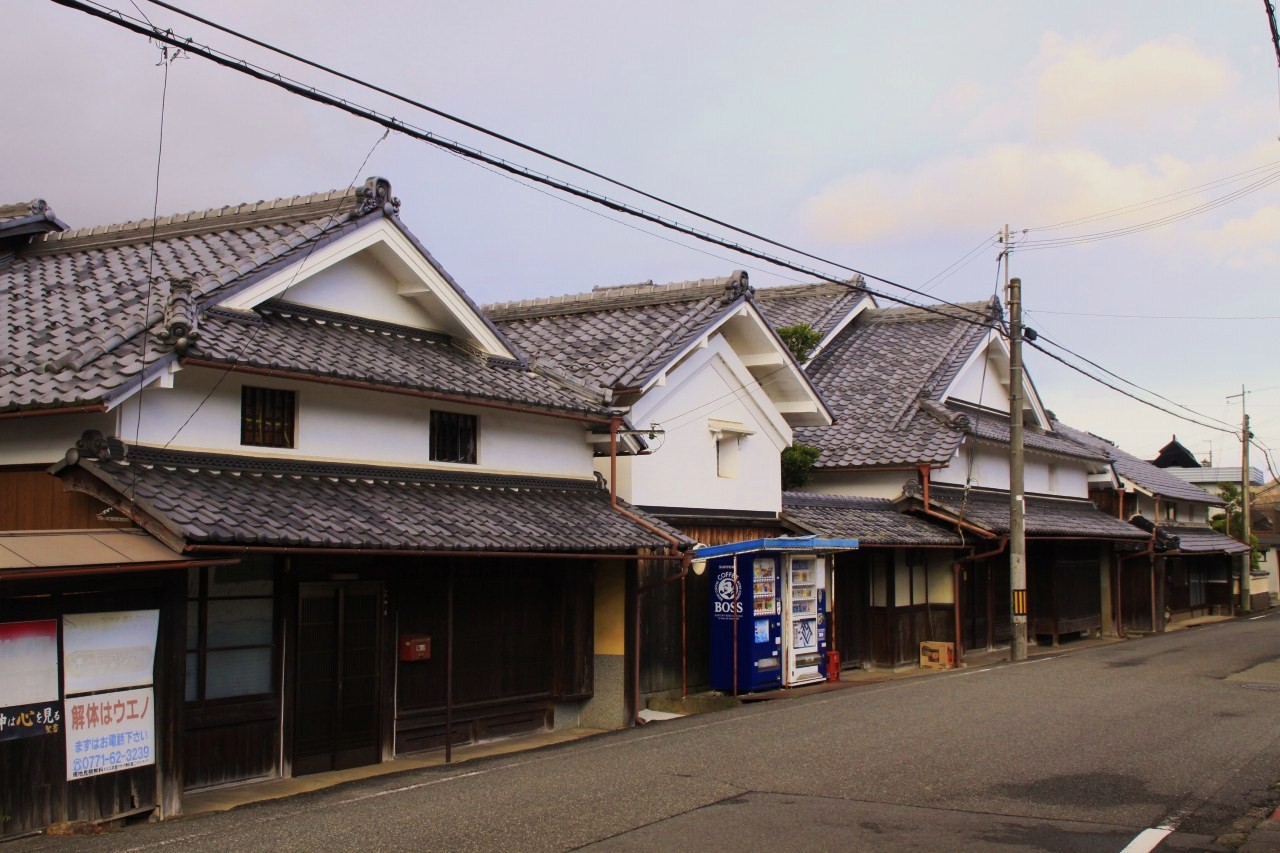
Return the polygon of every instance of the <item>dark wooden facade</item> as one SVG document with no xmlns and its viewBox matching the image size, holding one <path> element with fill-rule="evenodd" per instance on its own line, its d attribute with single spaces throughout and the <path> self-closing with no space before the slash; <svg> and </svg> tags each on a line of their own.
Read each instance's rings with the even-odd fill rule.
<svg viewBox="0 0 1280 853">
<path fill-rule="evenodd" d="M 653 694 L 678 691 L 686 684 L 688 689 L 701 688 L 710 683 L 710 575 L 699 576 L 691 572 L 681 581 L 649 588 L 640 598 L 640 694 Z M 691 523 L 674 518 L 665 520 L 702 545 L 721 545 L 783 535 L 782 527 L 775 522 L 756 524 L 733 524 Z M 637 569 L 639 585 L 653 584 L 677 570 L 672 561 L 641 561 Z"/>
<path fill-rule="evenodd" d="M 929 602 L 927 576 L 929 558 L 924 550 L 902 548 L 907 570 L 901 580 L 895 565 L 899 549 L 863 549 L 858 551 L 835 554 L 833 561 L 834 606 L 832 634 L 835 639 L 835 650 L 840 652 L 842 668 L 893 667 L 918 664 L 920 643 L 928 641 L 952 641 L 954 637 L 954 605 L 950 602 Z"/>
<path fill-rule="evenodd" d="M 158 609 L 161 615 L 153 671 L 155 707 L 156 764 L 68 782 L 66 752 L 71 733 L 65 717 L 58 733 L 0 741 L 0 767 L 4 768 L 4 784 L 0 786 L 0 839 L 38 830 L 50 824 L 69 821 L 99 821 L 147 816 L 155 812 L 170 816 L 180 810 L 181 786 L 171 782 L 182 777 L 183 755 L 181 739 L 186 572 L 179 570 L 141 574 L 109 575 L 53 581 L 5 581 L 0 591 L 0 622 L 56 619 L 60 630 L 63 615 L 124 610 Z"/>
<path fill-rule="evenodd" d="M 593 693 L 594 561 L 547 558 L 389 558 L 266 554 L 244 559 L 259 571 L 249 580 L 233 577 L 232 566 L 84 576 L 55 581 L 4 581 L 0 591 L 0 622 L 52 619 L 70 613 L 159 608 L 161 616 L 155 669 L 158 764 L 66 783 L 64 737 L 51 735 L 0 742 L 0 764 L 9 769 L 0 792 L 1 838 L 60 822 L 180 814 L 182 792 L 231 783 L 350 767 L 443 746 L 449 718 L 451 743 L 458 745 L 552 726 L 557 703 L 589 699 Z M 397 653 L 401 637 L 430 637 L 430 658 L 403 662 Z M 226 639 L 231 625 L 253 625 L 252 636 Z M 31 784 L 13 784 L 18 766 L 30 773 Z M 228 580 L 215 588 L 212 573 L 224 569 Z"/>
<path fill-rule="evenodd" d="M 1065 635 L 1077 635 L 1102 631 L 1101 584 L 1103 567 L 1099 558 L 1099 542 L 1069 542 L 1031 542 L 1028 548 L 1028 620 L 1031 634 L 1040 642 L 1050 642 L 1055 646 Z"/>
</svg>

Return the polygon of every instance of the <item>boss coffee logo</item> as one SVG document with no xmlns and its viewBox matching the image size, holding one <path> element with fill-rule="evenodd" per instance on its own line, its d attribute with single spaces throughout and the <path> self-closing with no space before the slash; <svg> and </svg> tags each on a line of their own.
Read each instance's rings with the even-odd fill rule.
<svg viewBox="0 0 1280 853">
<path fill-rule="evenodd" d="M 713 612 L 717 614 L 742 614 L 743 606 L 740 600 L 740 585 L 733 568 L 720 573 L 716 578 L 714 586 L 715 596 L 713 603 Z"/>
</svg>

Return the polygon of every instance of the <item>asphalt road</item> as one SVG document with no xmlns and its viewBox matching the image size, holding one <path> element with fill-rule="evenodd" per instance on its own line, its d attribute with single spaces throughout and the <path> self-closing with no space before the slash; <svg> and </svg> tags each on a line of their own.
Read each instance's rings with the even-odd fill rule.
<svg viewBox="0 0 1280 853">
<path fill-rule="evenodd" d="M 96 837 L 21 840 L 12 849 L 160 850 L 170 846 L 199 850 L 293 849 L 388 850 L 645 850 L 659 848 L 1120 851 L 1147 828 L 1173 829 L 1157 849 L 1211 850 L 1245 811 L 1280 799 L 1280 657 L 1279 615 L 1192 629 L 999 666 L 899 680 L 666 722 L 533 752 L 379 778 L 221 814 L 142 826 Z"/>
</svg>

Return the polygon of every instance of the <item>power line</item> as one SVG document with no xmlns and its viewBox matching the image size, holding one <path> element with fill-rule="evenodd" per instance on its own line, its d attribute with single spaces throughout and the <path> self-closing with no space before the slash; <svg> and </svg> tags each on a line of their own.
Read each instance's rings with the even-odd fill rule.
<svg viewBox="0 0 1280 853">
<path fill-rule="evenodd" d="M 1280 166 L 1280 161 L 1274 161 L 1199 185 L 1143 201 L 1098 213 L 1049 225 L 1026 228 L 1023 232 L 1032 232 L 1058 229 L 1105 219 L 1150 207 L 1157 206 L 1225 184 L 1237 181 L 1261 171 L 1265 171 Z"/>
<path fill-rule="evenodd" d="M 52 0 L 58 4 L 80 11 L 141 35 L 173 46 L 308 99 L 340 110 L 456 154 L 625 214 L 730 250 L 833 283 L 849 284 L 842 280 L 805 266 L 717 236 L 623 202 L 599 194 L 413 126 L 402 121 L 251 64 L 245 60 L 141 23 L 115 9 L 77 0 Z M 992 322 L 986 315 L 969 307 L 939 300 L 942 304 L 981 319 L 973 319 L 870 289 L 864 286 L 860 288 L 872 296 L 985 328 Z M 924 291 L 842 264 L 830 261 L 725 223 L 728 228 L 795 253 L 917 295 L 927 295 Z M 1188 421 L 1199 423 L 1137 397 L 1036 346 L 1039 350 L 1094 380 L 1134 399 Z M 699 218 L 722 224 L 714 218 L 688 211 Z M 1279 170 L 1274 179 L 1280 179 Z M 1091 235 L 1075 239 L 1084 240 Z"/>
<path fill-rule="evenodd" d="M 673 209 L 811 260 L 923 296 L 924 292 L 878 277 L 842 263 L 828 259 L 688 207 L 592 169 L 538 147 L 414 99 L 319 63 L 180 8 L 162 0 L 147 0 L 153 4 L 284 57 L 378 93 L 488 136 Z M 53 0 L 75 8 L 80 4 Z M 249 63 L 238 61 L 247 67 Z"/>
<path fill-rule="evenodd" d="M 239 362 L 265 324 L 258 324 L 252 329 L 248 337 L 235 356 L 222 371 L 217 380 L 184 421 L 162 446 L 168 448 L 219 388 L 231 371 L 233 365 Z M 329 214 L 329 220 L 314 237 L 308 239 L 309 245 L 305 254 L 295 267 L 293 273 L 285 287 L 277 297 L 283 299 L 295 282 L 302 269 L 316 248 L 329 233 L 329 229 L 337 220 L 337 210 Z M 354 186 L 372 155 L 389 134 L 387 130 L 374 144 L 362 161 L 347 187 L 348 192 Z"/>
<path fill-rule="evenodd" d="M 1106 240 L 1154 229 L 1185 220 L 1225 205 L 1265 188 L 1280 181 L 1280 169 L 1277 169 L 1248 185 L 1211 201 L 1150 221 L 1105 231 L 1069 237 L 1040 239 L 1028 238 L 1024 243 L 1024 251 L 1029 251 L 1059 248 Z"/>
<path fill-rule="evenodd" d="M 443 137 L 350 101 L 321 91 L 217 50 L 145 25 L 115 9 L 79 0 L 52 0 L 52 2 L 80 11 L 141 35 L 168 43 L 218 64 L 321 104 L 333 107 L 407 136 L 611 209 L 724 248 L 833 283 L 847 285 L 847 281 L 754 248 L 719 237 L 660 215 L 602 195 Z M 959 316 L 859 285 L 860 289 L 874 296 L 931 313 L 985 326 L 987 321 L 985 314 L 963 305 L 937 300 L 942 304 L 972 315 L 977 319 Z M 822 261 L 902 290 L 924 296 L 928 296 L 918 289 L 845 265 Z"/>
<path fill-rule="evenodd" d="M 1090 373 L 1082 368 L 1049 351 L 1035 342 L 1024 340 L 1025 344 L 1039 351 L 1048 357 L 1085 376 L 1113 390 L 1142 404 L 1170 415 L 1181 420 L 1189 422 L 1205 428 L 1229 434 L 1236 435 L 1236 431 L 1202 422 L 1170 410 L 1135 395 Z"/>
<path fill-rule="evenodd" d="M 1141 319 L 1150 320 L 1234 321 L 1247 321 L 1262 320 L 1269 321 L 1280 320 L 1280 315 L 1242 316 L 1176 315 L 1131 314 L 1063 311 L 1038 308 L 1033 313 L 1042 314 L 1104 318 Z"/>
</svg>

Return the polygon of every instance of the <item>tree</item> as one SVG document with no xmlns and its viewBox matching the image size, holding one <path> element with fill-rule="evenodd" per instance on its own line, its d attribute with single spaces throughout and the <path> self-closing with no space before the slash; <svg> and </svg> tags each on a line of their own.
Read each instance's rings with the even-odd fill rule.
<svg viewBox="0 0 1280 853">
<path fill-rule="evenodd" d="M 822 340 L 822 335 L 807 323 L 799 323 L 777 329 L 778 334 L 797 361 L 802 364 L 806 362 L 813 351 Z"/>
<path fill-rule="evenodd" d="M 787 491 L 792 491 L 800 488 L 809 483 L 813 466 L 821 454 L 820 450 L 814 447 L 798 443 L 794 443 L 781 452 L 781 470 L 782 490 Z"/>
<path fill-rule="evenodd" d="M 1240 542 L 1243 532 L 1242 496 L 1240 487 L 1234 484 L 1227 483 L 1220 485 L 1219 496 L 1227 503 L 1224 514 L 1210 519 L 1210 527 Z M 1259 551 L 1257 538 L 1250 534 L 1251 554 L 1251 568 L 1255 570 L 1259 568 L 1261 556 Z"/>
</svg>

